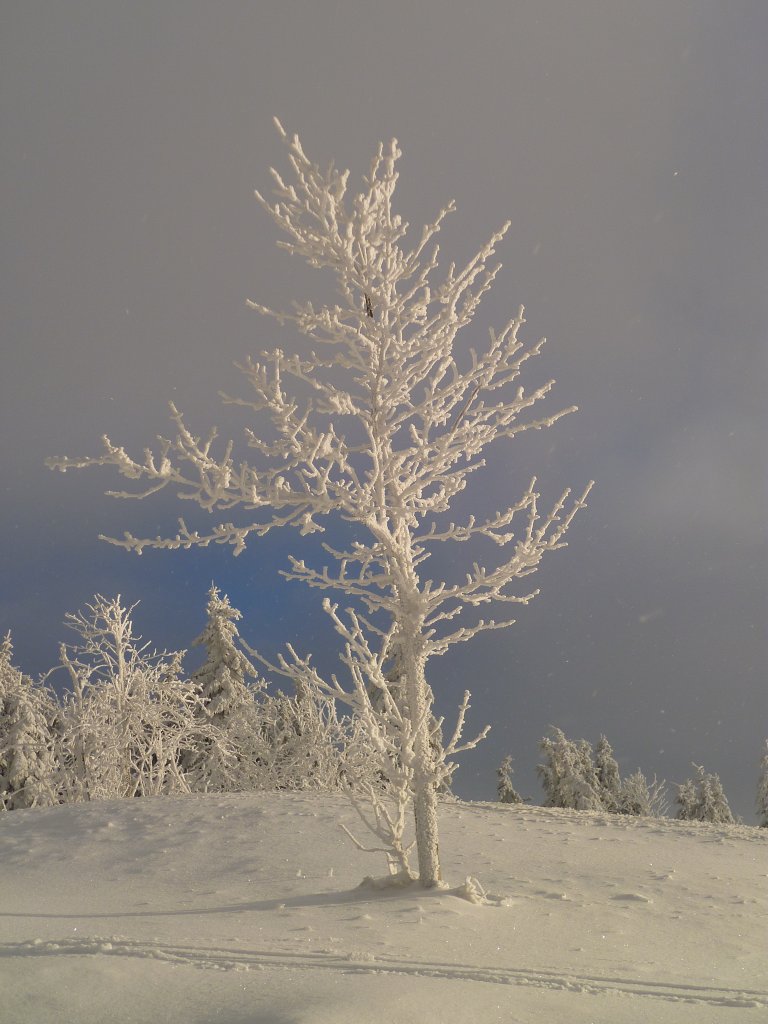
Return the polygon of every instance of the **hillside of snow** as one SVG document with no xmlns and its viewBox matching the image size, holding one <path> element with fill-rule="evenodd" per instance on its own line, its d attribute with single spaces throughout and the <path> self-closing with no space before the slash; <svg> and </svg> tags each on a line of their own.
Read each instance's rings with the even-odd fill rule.
<svg viewBox="0 0 768 1024">
<path fill-rule="evenodd" d="M 720 826 L 496 804 L 445 803 L 441 809 L 443 869 L 452 886 L 474 874 L 490 895 L 491 905 L 479 906 L 450 893 L 359 887 L 364 876 L 385 874 L 384 858 L 355 850 L 338 825 L 343 822 L 364 841 L 355 812 L 343 797 L 314 794 L 260 793 L 149 799 L 13 811 L 0 816 L 0 1020 L 5 1024 L 154 1024 L 160 1022 L 247 1024 L 325 1024 L 483 1022 L 749 1024 L 768 1019 L 767 896 L 768 830 L 743 826 Z"/>
</svg>

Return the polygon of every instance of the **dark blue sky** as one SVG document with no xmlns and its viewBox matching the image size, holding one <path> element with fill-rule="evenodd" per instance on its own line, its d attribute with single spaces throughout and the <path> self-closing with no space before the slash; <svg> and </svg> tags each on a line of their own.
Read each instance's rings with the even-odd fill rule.
<svg viewBox="0 0 768 1024">
<path fill-rule="evenodd" d="M 474 692 L 473 725 L 494 724 L 487 743 L 467 757 L 455 785 L 461 796 L 492 797 L 495 766 L 507 752 L 515 756 L 519 789 L 539 801 L 536 742 L 551 723 L 575 737 L 608 734 L 625 772 L 637 767 L 679 783 L 695 761 L 721 774 L 734 809 L 751 822 L 760 746 L 768 732 L 766 518 L 768 168 L 768 9 L 762 2 L 479 2 L 262 2 L 70 3 L 11 4 L 4 13 L 0 60 L 3 219 L 2 288 L 0 629 L 12 628 L 19 666 L 34 674 L 54 664 L 64 616 L 98 592 L 140 601 L 136 625 L 157 646 L 186 647 L 201 628 L 206 592 L 213 579 L 244 612 L 243 635 L 270 654 L 288 640 L 333 664 L 335 640 L 312 593 L 277 576 L 289 552 L 311 558 L 312 541 L 273 534 L 234 560 L 227 550 L 130 555 L 97 542 L 99 532 L 169 532 L 181 510 L 171 499 L 121 504 L 102 495 L 118 482 L 108 471 L 55 475 L 42 464 L 50 454 L 96 454 L 102 432 L 137 453 L 167 429 L 166 400 L 176 401 L 200 433 L 213 424 L 238 437 L 245 421 L 218 403 L 217 391 L 238 389 L 234 360 L 286 339 L 244 305 L 247 297 L 280 307 L 295 298 L 333 299 L 326 280 L 276 251 L 274 229 L 251 195 L 284 157 L 271 117 L 300 133 L 310 156 L 364 172 L 378 140 L 397 135 L 403 148 L 399 209 L 417 227 L 453 197 L 459 206 L 440 238 L 446 259 L 466 259 L 508 217 L 513 226 L 498 254 L 505 265 L 467 347 L 525 302 L 529 336 L 551 339 L 527 383 L 556 376 L 556 402 L 582 410 L 550 431 L 502 445 L 465 505 L 492 510 L 515 498 L 535 471 L 547 496 L 596 478 L 590 506 L 572 526 L 569 548 L 549 556 L 535 581 L 543 593 L 506 633 L 487 635 L 431 667 L 441 712 L 448 713 L 467 684 Z"/>
</svg>

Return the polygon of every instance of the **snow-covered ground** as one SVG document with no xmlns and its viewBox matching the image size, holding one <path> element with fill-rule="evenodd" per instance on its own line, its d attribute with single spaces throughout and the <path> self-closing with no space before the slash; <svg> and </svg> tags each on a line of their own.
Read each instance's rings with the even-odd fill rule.
<svg viewBox="0 0 768 1024">
<path fill-rule="evenodd" d="M 364 875 L 383 873 L 384 858 L 356 851 L 339 827 L 340 820 L 360 835 L 355 813 L 342 797 L 282 793 L 149 799 L 9 812 L 0 817 L 0 1021 L 4 1024 L 101 1024 L 105 1022 L 224 1022 L 228 1024 L 496 1022 L 746 1024 L 768 1019 L 767 899 L 768 830 L 486 804 L 446 803 L 441 812 L 443 873 L 455 885 L 471 872 L 496 899 L 482 907 L 448 893 L 358 888 Z"/>
</svg>

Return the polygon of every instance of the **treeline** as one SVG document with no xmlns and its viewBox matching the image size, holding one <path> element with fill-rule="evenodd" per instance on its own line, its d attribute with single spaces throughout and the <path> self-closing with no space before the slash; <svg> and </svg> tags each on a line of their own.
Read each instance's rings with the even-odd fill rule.
<svg viewBox="0 0 768 1024">
<path fill-rule="evenodd" d="M 206 628 L 193 644 L 205 648 L 204 664 L 188 678 L 183 671 L 184 652 L 156 652 L 133 633 L 132 608 L 124 608 L 119 597 L 109 600 L 98 594 L 86 609 L 65 619 L 76 635 L 75 642 L 61 645 L 59 670 L 67 673 L 68 685 L 59 696 L 50 684 L 52 673 L 36 682 L 14 666 L 10 633 L 0 643 L 0 807 L 8 809 L 172 793 L 223 792 L 259 789 L 336 789 L 354 782 L 384 785 L 373 773 L 371 751 L 360 727 L 352 718 L 340 716 L 333 701 L 308 694 L 272 693 L 238 645 L 236 623 L 241 615 L 214 586 L 209 593 Z"/>
<path fill-rule="evenodd" d="M 585 739 L 569 740 L 561 729 L 553 728 L 550 735 L 542 738 L 539 745 L 543 761 L 535 768 L 545 794 L 544 806 L 581 810 L 605 811 L 618 814 L 657 817 L 668 816 L 670 801 L 666 782 L 647 778 L 639 769 L 622 779 L 611 745 L 603 735 L 595 747 Z M 705 771 L 703 766 L 693 765 L 696 775 L 675 786 L 676 817 L 681 820 L 694 820 L 718 823 L 735 823 L 719 775 Z M 512 757 L 505 757 L 497 771 L 497 793 L 501 803 L 524 803 L 513 782 Z M 757 807 L 761 825 L 768 828 L 768 740 L 761 763 L 757 791 Z"/>
<path fill-rule="evenodd" d="M 98 595 L 83 611 L 65 616 L 76 641 L 60 645 L 58 672 L 66 674 L 68 684 L 58 694 L 51 684 L 55 669 L 36 682 L 14 665 L 10 633 L 0 643 L 0 809 L 26 808 L 72 802 L 177 793 L 288 789 L 348 790 L 383 795 L 389 788 L 368 732 L 354 715 L 340 715 L 335 701 L 316 692 L 273 693 L 240 647 L 236 623 L 242 616 L 214 586 L 208 595 L 206 628 L 192 644 L 205 650 L 203 665 L 188 677 L 182 668 L 186 652 L 157 652 L 133 633 L 132 608 Z M 544 806 L 658 817 L 669 814 L 670 800 L 666 783 L 647 779 L 639 769 L 623 779 L 609 741 L 602 735 L 594 748 L 587 740 L 572 741 L 557 727 L 538 744 L 543 759 L 536 770 L 544 791 Z M 734 820 L 719 777 L 695 765 L 696 775 L 676 786 L 675 807 L 678 819 L 730 823 Z M 513 783 L 512 758 L 506 757 L 497 771 L 497 793 L 501 803 L 523 803 Z M 757 805 L 761 825 L 768 828 L 768 740 L 758 778 Z M 434 731 L 432 743 L 440 742 L 440 730 Z"/>
</svg>

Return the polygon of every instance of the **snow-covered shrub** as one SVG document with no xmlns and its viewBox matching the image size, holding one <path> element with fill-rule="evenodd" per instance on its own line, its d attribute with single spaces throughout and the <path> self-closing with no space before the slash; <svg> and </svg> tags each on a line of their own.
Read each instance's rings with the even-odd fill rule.
<svg viewBox="0 0 768 1024">
<path fill-rule="evenodd" d="M 370 771 L 370 748 L 364 749 L 361 734 L 349 718 L 339 718 L 334 700 L 304 688 L 291 697 L 279 692 L 271 694 L 240 647 L 236 623 L 242 615 L 213 585 L 209 593 L 206 627 L 193 644 L 206 647 L 205 663 L 191 676 L 200 693 L 202 718 L 211 729 L 198 749 L 185 752 L 184 764 L 191 787 L 199 791 L 238 791 L 258 789 L 311 789 L 336 790 L 346 787 L 348 779 L 363 779 Z"/>
<path fill-rule="evenodd" d="M 678 819 L 704 821 L 716 823 L 733 823 L 734 819 L 718 775 L 706 772 L 703 766 L 694 764 L 697 774 L 695 779 L 688 779 L 678 787 L 677 803 L 678 807 Z"/>
<path fill-rule="evenodd" d="M 60 646 L 61 663 L 69 674 L 71 688 L 64 696 L 56 721 L 60 787 L 64 801 L 111 799 L 174 792 L 190 792 L 181 763 L 183 750 L 201 745 L 209 731 L 200 716 L 200 697 L 197 688 L 181 677 L 181 653 L 154 652 L 133 633 L 132 608 L 123 608 L 120 597 L 109 600 L 98 594 L 85 610 L 66 617 L 67 624 L 79 635 L 78 643 Z"/>
<path fill-rule="evenodd" d="M 621 780 L 617 803 L 614 809 L 622 814 L 652 817 L 662 817 L 666 815 L 669 806 L 667 797 L 666 782 L 657 780 L 655 776 L 650 783 L 641 770 L 637 769 L 633 774 Z"/>
<path fill-rule="evenodd" d="M 365 733 L 356 719 L 339 715 L 335 702 L 325 696 L 304 692 L 290 697 L 278 691 L 275 695 L 263 694 L 256 704 L 256 721 L 259 734 L 265 746 L 264 761 L 259 767 L 262 788 L 339 790 L 358 786 L 366 781 L 381 784 L 371 757 L 372 749 Z"/>
<path fill-rule="evenodd" d="M 55 761 L 50 723 L 53 716 L 53 701 L 50 694 L 43 686 L 37 685 L 12 664 L 13 650 L 11 636 L 9 632 L 0 643 L 0 809 L 9 809 L 51 805 L 57 802 Z"/>
<path fill-rule="evenodd" d="M 10 636 L 0 647 L 0 789 L 5 807 L 27 806 L 33 803 L 125 798 L 175 792 L 208 791 L 227 792 L 258 789 L 348 789 L 350 782 L 382 786 L 369 740 L 357 719 L 339 716 L 332 698 L 307 692 L 293 698 L 268 694 L 263 680 L 248 686 L 245 674 L 256 675 L 245 657 L 236 647 L 235 621 L 241 614 L 213 589 L 209 596 L 209 621 L 199 641 L 206 646 L 206 661 L 191 681 L 182 672 L 182 653 L 153 652 L 133 632 L 132 609 L 98 594 L 85 610 L 66 617 L 66 622 L 78 635 L 78 642 L 60 646 L 60 661 L 71 682 L 58 702 L 41 687 L 35 687 L 12 666 Z"/>
</svg>

